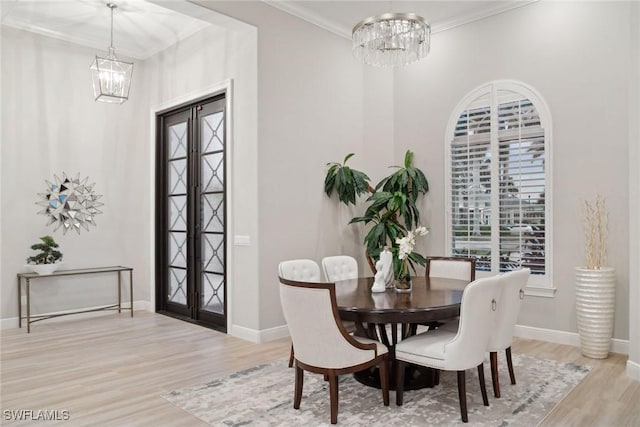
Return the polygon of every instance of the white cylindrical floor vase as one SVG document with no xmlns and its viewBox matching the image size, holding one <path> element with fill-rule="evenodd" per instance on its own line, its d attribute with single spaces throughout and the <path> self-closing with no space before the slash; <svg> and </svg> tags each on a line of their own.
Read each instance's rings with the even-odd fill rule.
<svg viewBox="0 0 640 427">
<path fill-rule="evenodd" d="M 615 269 L 608 267 L 604 267 L 600 269 L 590 269 L 579 267 L 576 270 L 576 302 L 577 324 L 581 344 L 582 354 L 591 358 L 606 358 L 609 352 L 613 330 L 615 310 Z"/>
</svg>

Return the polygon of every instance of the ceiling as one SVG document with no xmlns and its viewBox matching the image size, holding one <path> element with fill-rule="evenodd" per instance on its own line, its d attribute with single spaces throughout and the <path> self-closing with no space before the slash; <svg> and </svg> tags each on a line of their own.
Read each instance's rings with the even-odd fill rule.
<svg viewBox="0 0 640 427">
<path fill-rule="evenodd" d="M 434 33 L 531 3 L 531 0 L 420 1 L 301 1 L 262 0 L 267 4 L 287 12 L 344 37 L 350 38 L 352 27 L 366 17 L 388 12 L 412 12 L 422 16 L 431 24 Z M 103 53 L 109 45 L 110 29 L 110 9 L 106 6 L 107 0 L 0 0 L 2 11 L 2 24 L 24 30 L 94 48 Z M 207 27 L 210 23 L 162 6 L 163 0 L 111 0 L 119 6 L 114 12 L 114 45 L 117 54 L 139 59 L 144 59 Z M 193 9 L 194 5 L 185 0 L 184 4 Z M 216 0 L 208 0 L 213 6 Z"/>
<path fill-rule="evenodd" d="M 2 24 L 24 30 L 94 48 L 101 52 L 106 52 L 110 38 L 110 8 L 106 7 L 107 0 L 0 0 L 2 4 Z M 114 20 L 113 43 L 117 54 L 139 59 L 144 59 L 207 27 L 208 23 L 143 0 L 111 0 L 118 6 L 114 11 Z"/>
</svg>

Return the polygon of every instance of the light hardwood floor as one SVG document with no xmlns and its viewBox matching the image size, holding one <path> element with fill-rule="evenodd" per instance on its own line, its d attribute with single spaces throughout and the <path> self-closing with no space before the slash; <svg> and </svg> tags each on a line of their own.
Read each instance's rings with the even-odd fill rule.
<svg viewBox="0 0 640 427">
<path fill-rule="evenodd" d="M 4 410 L 69 410 L 70 420 L 59 422 L 65 425 L 120 426 L 200 426 L 205 424 L 161 398 L 163 392 L 194 385 L 259 364 L 288 358 L 290 341 L 286 339 L 260 344 L 254 344 L 204 328 L 167 317 L 145 312 L 136 312 L 134 319 L 124 315 L 110 314 L 92 318 L 67 318 L 63 321 L 35 323 L 30 334 L 24 329 L 3 330 L 1 338 L 1 425 L 21 425 L 6 421 Z M 578 348 L 531 340 L 517 339 L 512 352 L 592 366 L 592 372 L 541 423 L 546 426 L 640 426 L 640 383 L 631 380 L 625 376 L 626 355 L 612 354 L 607 360 L 595 360 L 582 357 Z M 52 423 L 33 422 L 22 425 L 48 425 Z"/>
</svg>

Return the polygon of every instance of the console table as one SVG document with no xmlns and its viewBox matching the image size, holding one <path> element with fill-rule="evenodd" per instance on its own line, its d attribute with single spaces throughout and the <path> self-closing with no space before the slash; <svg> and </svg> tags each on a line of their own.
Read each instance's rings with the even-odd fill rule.
<svg viewBox="0 0 640 427">
<path fill-rule="evenodd" d="M 19 327 L 22 328 L 22 318 L 26 319 L 27 328 L 27 332 L 30 333 L 30 324 L 38 321 L 61 316 L 80 313 L 104 310 L 113 310 L 117 309 L 120 314 L 122 309 L 121 304 L 121 273 L 129 271 L 129 285 L 130 307 L 131 317 L 133 317 L 133 267 L 113 266 L 113 267 L 91 268 L 67 270 L 61 270 L 48 274 L 26 273 L 21 273 L 17 274 L 18 288 Z M 71 276 L 93 274 L 99 274 L 102 273 L 116 273 L 118 281 L 118 303 L 97 308 L 91 309 L 74 311 L 62 313 L 31 316 L 30 299 L 30 290 L 31 282 L 37 279 L 67 276 Z M 25 279 L 26 303 L 26 317 L 22 317 L 22 279 Z"/>
</svg>

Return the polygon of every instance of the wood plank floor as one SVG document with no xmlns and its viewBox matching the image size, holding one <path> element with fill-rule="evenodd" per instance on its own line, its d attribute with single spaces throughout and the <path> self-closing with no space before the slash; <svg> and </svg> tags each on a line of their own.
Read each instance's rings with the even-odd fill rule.
<svg viewBox="0 0 640 427">
<path fill-rule="evenodd" d="M 28 335 L 25 329 L 3 330 L 1 338 L 1 425 L 51 425 L 43 422 L 20 423 L 9 422 L 6 417 L 6 410 L 68 410 L 70 420 L 58 423 L 67 425 L 120 426 L 200 426 L 205 424 L 159 397 L 164 392 L 193 385 L 259 364 L 288 358 L 290 343 L 288 339 L 260 344 L 254 344 L 204 328 L 167 317 L 145 312 L 136 312 L 134 319 L 124 315 L 110 314 L 92 318 L 67 318 L 63 321 L 36 323 Z M 589 365 L 594 369 L 541 423 L 545 426 L 640 426 L 640 383 L 628 379 L 625 374 L 626 356 L 615 354 L 602 361 L 582 357 L 578 348 L 531 340 L 517 339 L 513 347 L 514 353 L 524 353 L 532 356 Z"/>
</svg>

